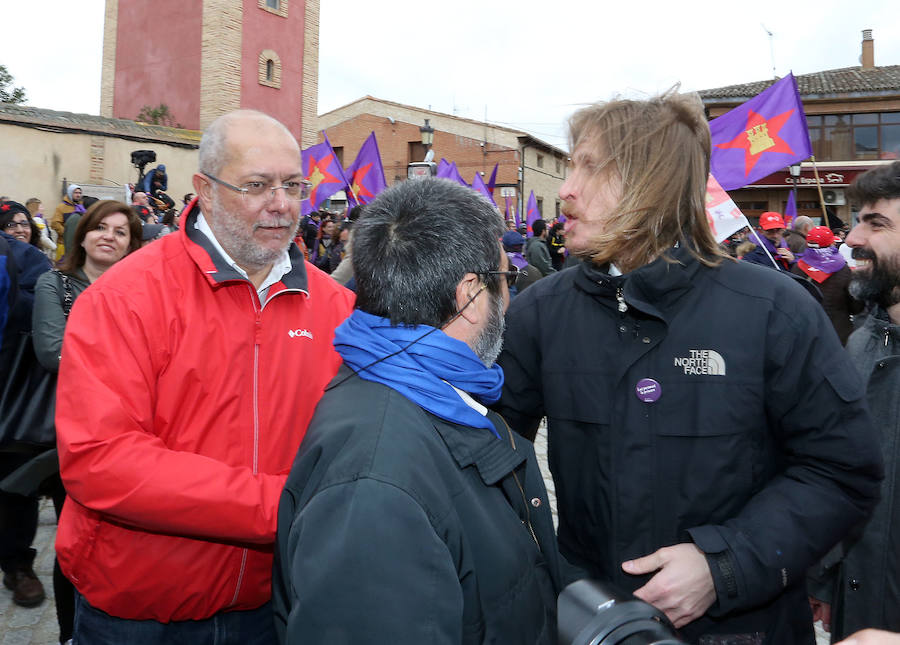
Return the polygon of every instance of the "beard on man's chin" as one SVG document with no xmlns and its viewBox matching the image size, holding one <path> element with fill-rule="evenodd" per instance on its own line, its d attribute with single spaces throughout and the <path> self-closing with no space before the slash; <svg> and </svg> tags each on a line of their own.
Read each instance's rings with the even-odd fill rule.
<svg viewBox="0 0 900 645">
<path fill-rule="evenodd" d="M 502 294 L 491 295 L 494 299 L 490 316 L 483 330 L 475 340 L 473 350 L 478 357 L 487 368 L 493 366 L 502 349 L 505 321 L 504 302 Z"/>
<path fill-rule="evenodd" d="M 849 287 L 850 295 L 858 300 L 876 303 L 886 309 L 900 302 L 900 253 L 879 259 L 871 250 L 861 247 L 855 247 L 851 254 L 854 260 L 866 260 L 870 263 L 867 269 L 856 268 L 853 273 Z"/>
</svg>

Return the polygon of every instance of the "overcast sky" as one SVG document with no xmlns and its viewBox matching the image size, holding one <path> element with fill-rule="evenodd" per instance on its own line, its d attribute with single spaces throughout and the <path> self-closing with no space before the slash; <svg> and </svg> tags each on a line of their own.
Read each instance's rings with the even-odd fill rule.
<svg viewBox="0 0 900 645">
<path fill-rule="evenodd" d="M 580 105 L 620 94 L 639 96 L 657 93 L 679 81 L 687 91 L 772 78 L 774 70 L 780 76 L 792 70 L 796 75 L 858 65 L 862 28 L 874 29 L 876 65 L 900 64 L 900 4 L 895 0 L 793 2 L 764 0 L 756 2 L 608 2 L 559 0 L 458 0 L 436 4 L 410 0 L 321 0 L 319 91 L 320 114 L 366 95 L 521 129 L 564 148 L 564 120 Z M 97 114 L 99 107 L 104 0 L 21 2 L 7 0 L 0 11 L 5 30 L 0 59 L 27 93 L 29 106 Z M 151 26 L 142 37 L 153 38 Z M 164 18 L 154 28 L 165 28 Z"/>
</svg>

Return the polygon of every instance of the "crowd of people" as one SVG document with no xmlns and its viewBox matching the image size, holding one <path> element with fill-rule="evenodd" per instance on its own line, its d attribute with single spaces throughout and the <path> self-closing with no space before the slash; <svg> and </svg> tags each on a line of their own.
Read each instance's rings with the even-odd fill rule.
<svg viewBox="0 0 900 645">
<path fill-rule="evenodd" d="M 813 644 L 815 619 L 845 643 L 895 643 L 900 629 L 900 553 L 895 545 L 900 417 L 895 402 L 900 336 L 900 161 L 864 173 L 851 188 L 860 219 L 852 230 L 764 212 L 758 224 L 719 245 L 708 226 L 704 205 L 710 150 L 708 122 L 696 97 L 671 92 L 645 101 L 617 100 L 581 108 L 570 120 L 571 167 L 560 191 L 562 216 L 519 229 L 476 191 L 442 179 L 404 180 L 348 213 L 300 212 L 310 187 L 302 175 L 298 143 L 281 123 L 257 111 L 224 114 L 203 132 L 197 169 L 181 209 L 149 201 L 166 188 L 165 166 L 153 169 L 127 202 L 90 199 L 72 184 L 49 220 L 37 200 L 0 199 L 0 357 L 6 370 L 0 394 L 0 567 L 15 604 L 33 608 L 47 596 L 33 569 L 38 497 L 52 497 L 58 521 L 53 581 L 61 643 L 556 643 L 558 596 L 570 582 L 591 577 L 659 609 L 684 643 Z M 531 442 L 545 421 L 558 507 L 557 529 Z"/>
</svg>

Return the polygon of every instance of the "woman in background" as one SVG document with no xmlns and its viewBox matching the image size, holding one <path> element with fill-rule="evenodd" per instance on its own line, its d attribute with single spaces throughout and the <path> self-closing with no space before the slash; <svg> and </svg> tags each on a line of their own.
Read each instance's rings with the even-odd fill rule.
<svg viewBox="0 0 900 645">
<path fill-rule="evenodd" d="M 117 201 L 105 200 L 97 202 L 87 210 L 78 223 L 72 243 L 59 269 L 43 274 L 37 281 L 33 317 L 33 339 L 36 356 L 43 367 L 54 374 L 58 373 L 66 322 L 74 300 L 114 264 L 130 253 L 140 248 L 142 227 L 139 217 L 125 204 Z M 60 629 L 60 643 L 64 643 L 71 638 L 74 616 L 74 588 L 63 575 L 55 561 L 53 580 L 58 621 Z M 50 492 L 58 520 L 65 498 L 65 493 L 57 470 L 44 488 Z"/>
</svg>

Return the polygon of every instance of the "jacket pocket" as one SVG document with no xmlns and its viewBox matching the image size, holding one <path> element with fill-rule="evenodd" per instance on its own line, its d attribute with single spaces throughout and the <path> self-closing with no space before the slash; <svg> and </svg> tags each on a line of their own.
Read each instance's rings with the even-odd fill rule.
<svg viewBox="0 0 900 645">
<path fill-rule="evenodd" d="M 697 526 L 719 523 L 737 514 L 755 490 L 755 465 L 761 461 L 766 424 L 761 389 L 739 383 L 686 382 L 672 385 L 663 394 L 659 403 L 668 398 L 667 402 L 656 409 L 653 435 L 656 472 L 657 510 L 663 521 L 656 524 L 666 534 L 659 537 L 665 542 L 678 541 L 681 531 Z"/>
</svg>

